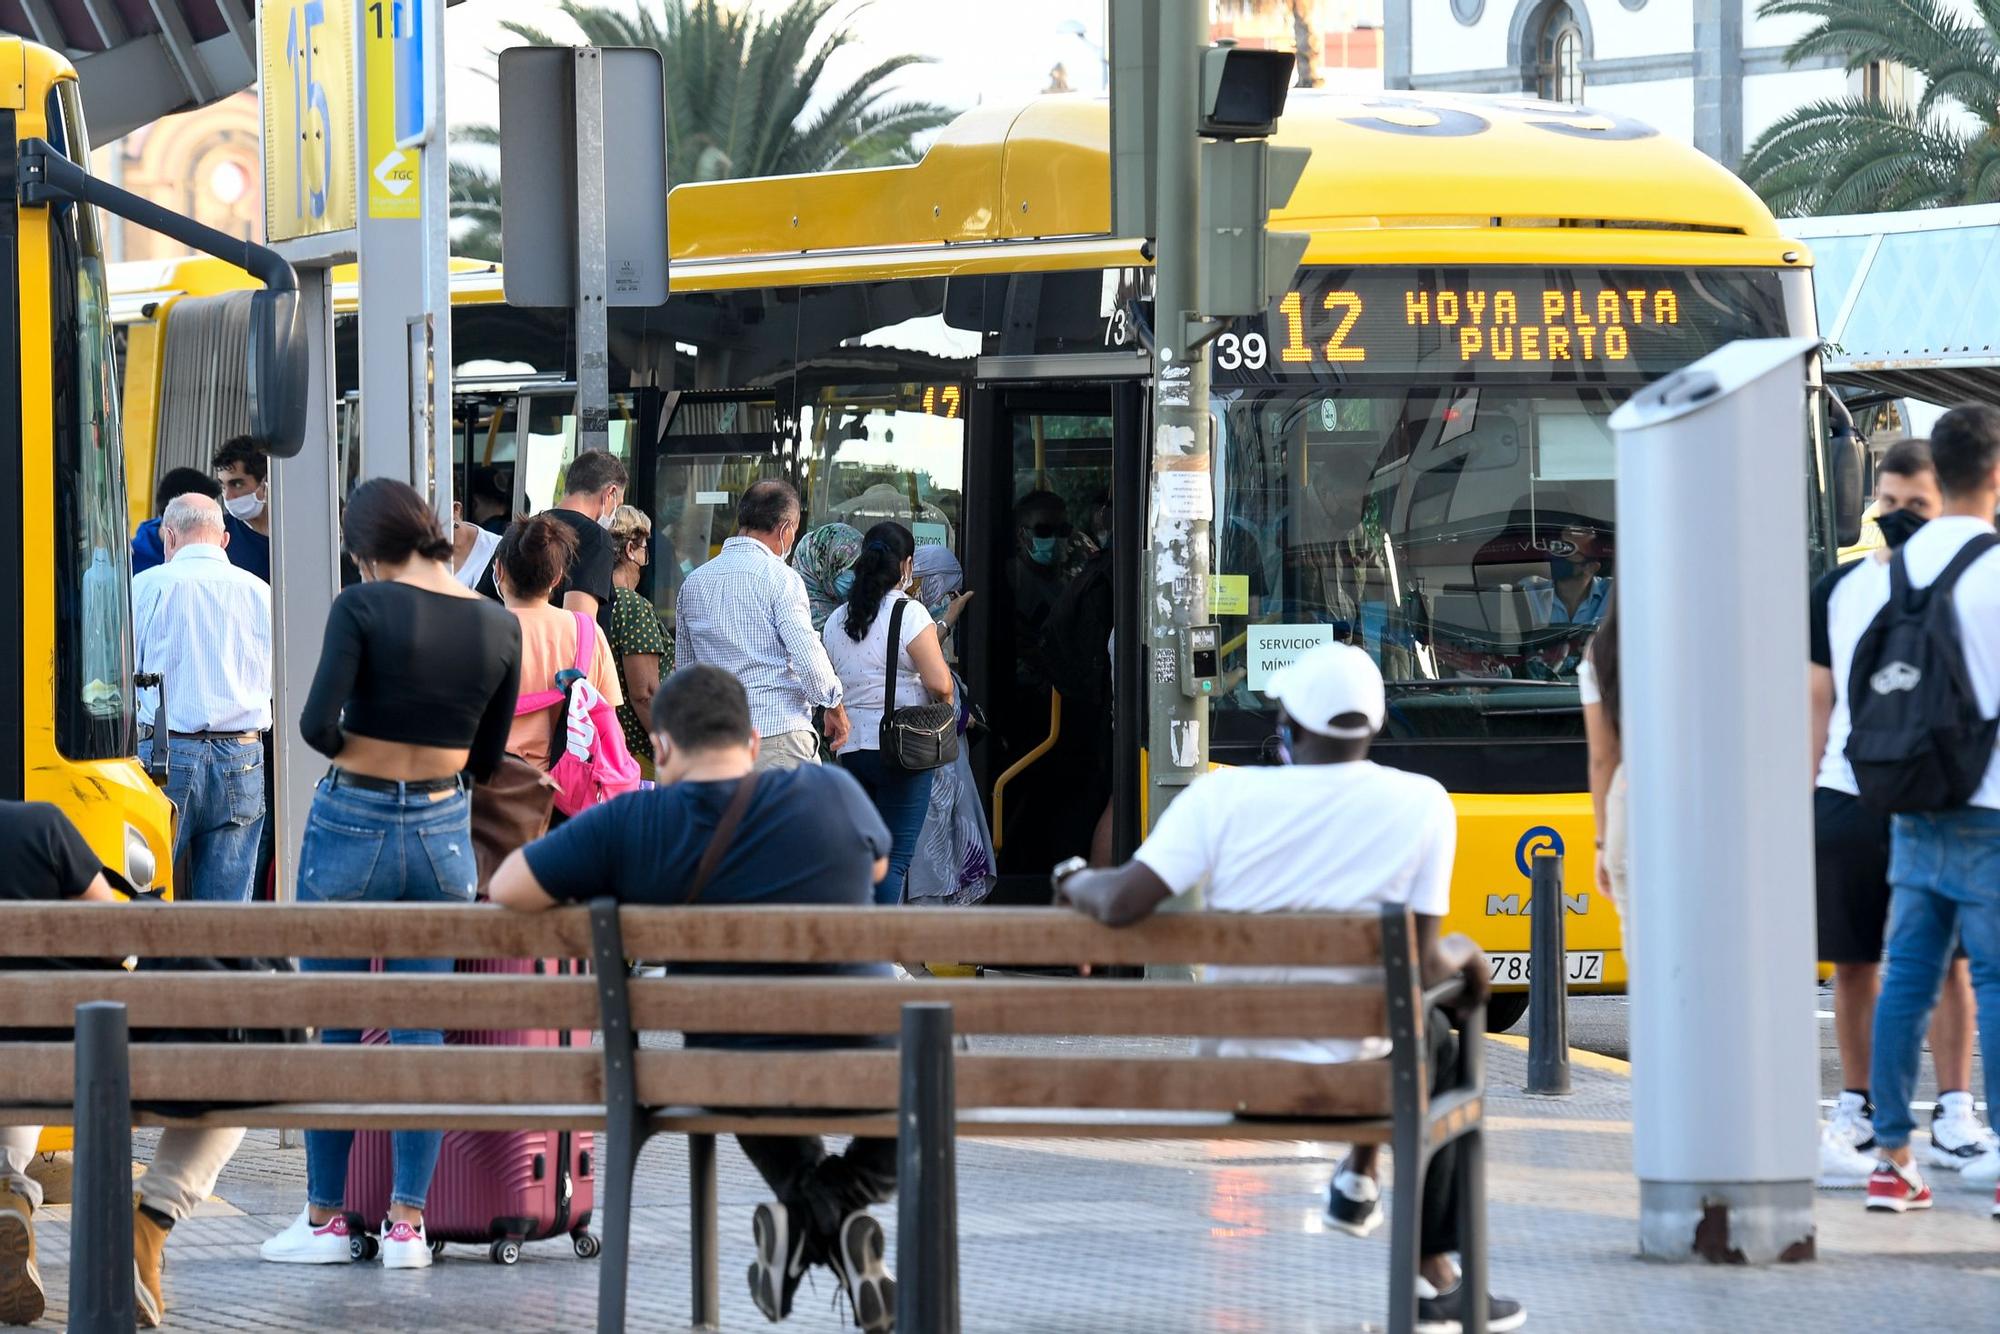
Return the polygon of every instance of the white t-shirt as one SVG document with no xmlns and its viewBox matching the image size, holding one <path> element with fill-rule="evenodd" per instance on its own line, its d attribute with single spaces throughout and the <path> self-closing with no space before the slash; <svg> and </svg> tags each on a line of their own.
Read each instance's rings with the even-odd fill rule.
<svg viewBox="0 0 2000 1334">
<path fill-rule="evenodd" d="M 501 540 L 500 535 L 481 528 L 475 530 L 475 541 L 463 565 L 453 572 L 462 585 L 468 588 L 476 588 L 482 576 L 490 564 Z"/>
<path fill-rule="evenodd" d="M 1844 752 L 1851 728 L 1846 698 L 1855 650 L 1862 635 L 1889 600 L 1891 573 L 1888 564 L 1868 560 L 1837 584 L 1828 604 L 1828 634 L 1835 695 L 1826 748 L 1817 779 L 1818 785 L 1857 795 L 1859 791 Z M 1967 669 L 1982 713 L 1989 717 L 2000 714 L 2000 548 L 1979 558 L 1958 581 L 1954 596 Z M 1923 588 L 1937 578 L 1967 540 L 1982 532 L 1994 532 L 1993 525 L 1969 516 L 1946 516 L 1930 520 L 1909 539 L 1902 549 L 1913 586 Z M 1970 800 L 1970 805 L 2000 810 L 2000 742 L 1996 742 L 1996 760 L 1989 762 L 1983 781 Z"/>
<path fill-rule="evenodd" d="M 1353 911 L 1403 903 L 1419 914 L 1442 917 L 1448 911 L 1457 829 L 1455 810 L 1446 791 L 1436 780 L 1364 761 L 1350 763 L 1230 769 L 1206 774 L 1172 804 L 1135 856 L 1180 896 L 1205 883 L 1207 908 L 1227 912 Z M 1334 1063 L 1379 1057 L 1389 1050 L 1386 1039 L 1303 1038 L 1223 1041 L 1219 1054 Z M 1339 967 L 1214 966 L 1205 971 L 1213 981 L 1347 981 L 1370 975 Z"/>
<path fill-rule="evenodd" d="M 925 607 L 897 592 L 885 597 L 861 642 L 854 641 L 846 631 L 848 608 L 844 603 L 835 609 L 824 624 L 823 639 L 829 659 L 841 683 L 851 728 L 849 737 L 838 753 L 879 749 L 879 735 L 884 712 L 887 639 L 892 614 L 898 599 L 906 604 L 900 628 L 896 704 L 900 708 L 932 701 L 908 654 L 908 644 L 934 622 Z"/>
</svg>

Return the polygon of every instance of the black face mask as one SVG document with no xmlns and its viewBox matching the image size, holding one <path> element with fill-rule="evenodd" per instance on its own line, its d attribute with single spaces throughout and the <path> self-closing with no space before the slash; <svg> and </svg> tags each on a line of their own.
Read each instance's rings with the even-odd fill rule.
<svg viewBox="0 0 2000 1334">
<path fill-rule="evenodd" d="M 1902 546 L 1919 529 L 1927 522 L 1925 517 L 1909 509 L 1900 509 L 1877 517 L 1876 524 L 1886 544 L 1892 549 Z"/>
</svg>

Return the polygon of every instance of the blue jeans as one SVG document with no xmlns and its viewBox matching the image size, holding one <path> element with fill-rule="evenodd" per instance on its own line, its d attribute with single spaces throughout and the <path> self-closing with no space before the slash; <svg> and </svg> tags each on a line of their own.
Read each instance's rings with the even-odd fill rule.
<svg viewBox="0 0 2000 1334">
<path fill-rule="evenodd" d="M 475 895 L 476 871 L 469 824 L 469 800 L 463 789 L 448 794 L 377 791 L 344 784 L 337 769 L 318 783 L 301 846 L 297 895 L 299 902 L 366 902 L 469 903 Z M 343 1208 L 353 1131 L 307 1130 L 308 1202 L 320 1209 Z M 435 1131 L 396 1131 L 393 1136 L 392 1203 L 422 1210 L 437 1162 L 442 1134 Z M 447 959 L 385 959 L 385 972 L 415 974 L 449 973 L 454 965 Z M 367 972 L 370 962 L 357 959 L 301 959 L 302 972 Z M 442 1045 L 441 1030 L 391 1029 L 388 1041 L 398 1045 Z M 326 1043 L 359 1043 L 359 1030 L 322 1030 L 320 1040 Z"/>
<path fill-rule="evenodd" d="M 261 837 L 266 818 L 263 747 L 260 741 L 209 740 L 175 737 L 169 739 L 169 772 L 165 791 L 178 813 L 173 855 L 176 867 L 186 867 L 189 884 L 176 886 L 176 895 L 184 901 L 241 902 L 251 899 Z M 140 742 L 141 762 L 149 761 L 158 735 Z"/>
<path fill-rule="evenodd" d="M 892 837 L 888 875 L 874 889 L 877 904 L 894 905 L 903 902 L 908 873 L 927 814 L 933 774 L 930 770 L 910 772 L 884 762 L 880 750 L 867 749 L 848 752 L 839 756 L 840 764 L 859 782 L 870 797 Z"/>
<path fill-rule="evenodd" d="M 1918 1073 L 1922 1041 L 1956 942 L 1967 952 L 1976 999 L 1981 1050 L 2000 1051 L 2000 810 L 1967 807 L 1940 813 L 1896 816 L 1893 823 L 1890 877 L 1893 891 L 1880 997 L 1875 1013 L 1870 1086 L 1877 1108 L 1873 1123 L 1878 1139 L 1889 1149 L 1907 1146 L 1914 1125 L 1910 1107 Z M 1989 1061 L 1985 1077 L 1988 1107 L 2000 1106 L 2000 1065 Z"/>
</svg>

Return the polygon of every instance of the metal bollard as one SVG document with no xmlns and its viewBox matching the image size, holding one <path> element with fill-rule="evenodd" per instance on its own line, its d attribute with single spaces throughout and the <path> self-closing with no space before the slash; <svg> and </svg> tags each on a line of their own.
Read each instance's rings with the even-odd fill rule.
<svg viewBox="0 0 2000 1334">
<path fill-rule="evenodd" d="M 69 1278 L 69 1334 L 129 1334 L 135 1324 L 130 1079 L 126 1006 L 96 1001 L 76 1007 L 74 1087 L 75 1131 L 73 1203 Z"/>
<path fill-rule="evenodd" d="M 1531 911 L 1529 1037 L 1527 1093 L 1565 1096 L 1571 1091 L 1567 1035 L 1567 997 L 1563 878 L 1563 859 L 1560 854 L 1538 853 L 1533 858 Z"/>
<path fill-rule="evenodd" d="M 900 1106 L 899 1110 L 896 1328 L 923 1334 L 959 1334 L 960 1319 L 955 1163 L 955 1093 L 951 1006 L 944 1003 L 910 1003 L 902 1007 Z"/>
</svg>

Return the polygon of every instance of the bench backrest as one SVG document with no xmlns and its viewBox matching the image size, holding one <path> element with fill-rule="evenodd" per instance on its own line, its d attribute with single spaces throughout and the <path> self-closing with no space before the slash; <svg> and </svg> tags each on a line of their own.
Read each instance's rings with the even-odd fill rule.
<svg viewBox="0 0 2000 1334">
<path fill-rule="evenodd" d="M 1393 1007 L 1409 1006 L 1422 1023 L 1408 915 L 1170 913 L 1115 931 L 1062 909 L 621 908 L 615 916 L 623 956 L 680 964 L 857 964 L 909 958 L 1026 966 L 1219 964 L 1357 969 L 1352 980 L 1205 983 L 1165 980 L 672 975 L 628 982 L 633 1028 L 719 1034 L 858 1036 L 895 1034 L 906 1002 L 948 1001 L 957 1032 L 1014 1038 L 956 1058 L 960 1106 L 1176 1110 L 1315 1117 L 1382 1116 L 1391 1104 L 1386 1062 L 1333 1066 L 1198 1056 L 1186 1039 L 1387 1037 Z M 123 1001 L 133 1029 L 407 1027 L 414 1012 L 442 1029 L 599 1028 L 605 996 L 597 978 L 582 976 L 311 974 L 140 971 L 12 973 L 0 980 L 0 1026 L 64 1027 L 80 1001 Z M 0 957 L 592 958 L 592 918 L 580 907 L 530 917 L 486 906 L 0 904 Z M 589 1050 L 148 1044 L 138 1032 L 131 1055 L 135 1099 L 541 1106 L 602 1102 L 602 1056 Z M 647 1106 L 889 1108 L 897 1103 L 897 1063 L 893 1050 L 759 1051 L 647 1049 L 637 1053 L 638 1099 Z M 12 1101 L 62 1103 L 71 1096 L 69 1047 L 25 1043 L 10 1056 Z M 1128 1049 L 1079 1057 L 1040 1039 L 1077 1035 L 1135 1039 Z"/>
</svg>

